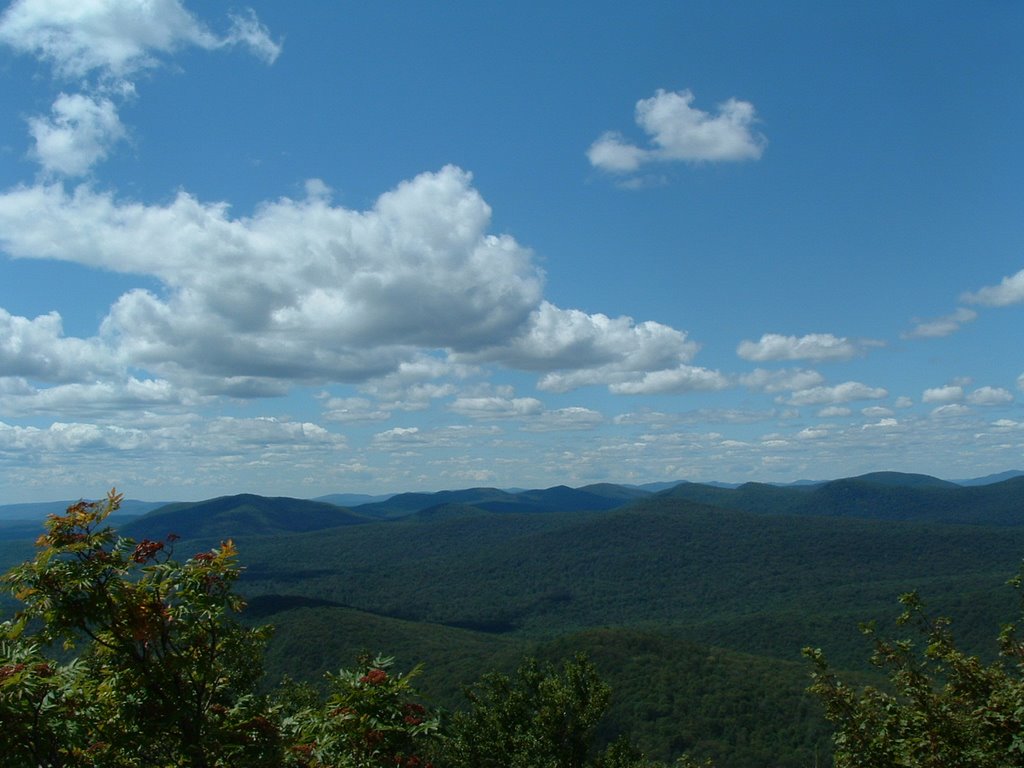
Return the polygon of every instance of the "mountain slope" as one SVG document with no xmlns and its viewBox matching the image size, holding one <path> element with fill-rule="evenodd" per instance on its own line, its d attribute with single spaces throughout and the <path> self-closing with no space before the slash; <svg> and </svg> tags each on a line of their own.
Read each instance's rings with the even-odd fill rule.
<svg viewBox="0 0 1024 768">
<path fill-rule="evenodd" d="M 630 489 L 609 484 L 598 484 L 575 489 L 563 485 L 545 489 L 510 491 L 487 487 L 424 493 L 408 493 L 398 494 L 385 501 L 357 506 L 352 509 L 362 515 L 382 518 L 397 518 L 429 508 L 447 504 L 462 504 L 493 512 L 514 513 L 533 513 L 607 510 L 650 495 L 639 489 Z"/>
<path fill-rule="evenodd" d="M 661 498 L 684 500 L 755 514 L 786 514 L 810 516 L 851 517 L 886 520 L 923 521 L 964 524 L 1017 526 L 1024 525 L 1024 476 L 986 485 L 966 487 L 927 476 L 898 473 L 873 473 L 858 477 L 835 480 L 812 486 L 776 486 L 759 483 L 748 483 L 734 489 L 685 483 L 657 495 Z"/>
<path fill-rule="evenodd" d="M 250 535 L 263 536 L 287 533 L 297 533 L 368 522 L 367 518 L 358 515 L 344 508 L 325 503 L 284 497 L 265 497 L 249 494 L 241 494 L 197 502 L 170 503 L 121 527 L 122 534 L 137 539 L 147 538 L 161 539 L 172 533 L 184 539 L 219 539 Z"/>
<path fill-rule="evenodd" d="M 915 587 L 953 607 L 955 615 L 970 613 L 981 637 L 992 637 L 986 624 L 1013 615 L 1013 591 L 1001 587 L 1016 571 L 1024 548 L 1024 528 L 973 527 L 832 517 L 755 515 L 712 508 L 660 497 L 608 512 L 537 515 L 477 514 L 466 508 L 427 524 L 413 520 L 350 527 L 294 536 L 246 540 L 240 550 L 247 569 L 240 586 L 248 594 L 293 594 L 319 598 L 392 617 L 507 634 L 544 635 L 583 627 L 658 625 L 686 629 L 692 637 L 743 650 L 796 659 L 803 644 L 828 645 L 838 634 L 850 641 L 835 658 L 863 660 L 855 627 L 861 621 L 895 612 L 894 596 Z M 959 595 L 972 595 L 966 603 L 953 598 Z"/>
</svg>

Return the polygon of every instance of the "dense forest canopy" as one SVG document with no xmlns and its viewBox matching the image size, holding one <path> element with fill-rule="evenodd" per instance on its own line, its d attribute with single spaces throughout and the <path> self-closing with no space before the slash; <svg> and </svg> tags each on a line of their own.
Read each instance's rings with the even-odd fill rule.
<svg viewBox="0 0 1024 768">
<path fill-rule="evenodd" d="M 1018 526 L 883 520 L 875 516 L 759 513 L 695 502 L 670 489 L 587 508 L 543 509 L 543 493 L 490 510 L 475 506 L 496 501 L 477 492 L 434 506 L 364 512 L 243 496 L 166 508 L 132 519 L 116 517 L 121 496 L 74 504 L 48 520 L 31 559 L 10 569 L 0 665 L 3 752 L 11 765 L 522 765 L 650 766 L 682 759 L 735 766 L 827 764 L 834 757 L 837 766 L 944 765 L 956 753 L 972 766 L 1004 765 L 1021 751 L 1021 646 L 1011 626 L 999 632 L 991 617 L 1013 615 L 1013 590 L 998 588 L 1024 551 Z M 874 616 L 917 631 L 924 641 L 857 638 L 856 623 Z M 915 591 L 905 596 L 899 617 L 892 596 L 913 587 L 956 615 L 956 639 L 947 621 L 928 618 Z M 155 520 L 186 534 L 147 536 Z M 571 506 L 573 489 L 559 489 L 552 497 Z M 7 556 L 24 558 L 24 545 L 13 540 Z M 231 523 L 244 535 L 218 539 Z"/>
</svg>

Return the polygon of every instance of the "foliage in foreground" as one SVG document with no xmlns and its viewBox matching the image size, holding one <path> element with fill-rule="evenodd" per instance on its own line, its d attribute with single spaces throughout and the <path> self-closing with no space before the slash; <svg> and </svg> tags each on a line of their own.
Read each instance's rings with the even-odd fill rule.
<svg viewBox="0 0 1024 768">
<path fill-rule="evenodd" d="M 998 636 L 999 658 L 989 665 L 957 648 L 947 619 L 928 617 L 916 592 L 899 597 L 903 610 L 897 625 L 914 627 L 919 639 L 886 640 L 878 637 L 873 623 L 862 628 L 875 642 L 871 663 L 888 673 L 889 691 L 868 687 L 859 692 L 840 680 L 830 668 L 821 649 L 804 649 L 814 665 L 812 691 L 824 702 L 827 718 L 835 724 L 835 768 L 1002 768 L 1024 765 L 1024 645 L 1013 624 L 1006 625 Z M 1024 594 L 1024 571 L 1009 583 Z"/>
<path fill-rule="evenodd" d="M 526 661 L 514 680 L 491 674 L 469 693 L 471 711 L 453 717 L 448 728 L 420 700 L 412 682 L 418 669 L 406 675 L 393 673 L 391 659 L 362 657 L 357 668 L 330 676 L 326 699 L 307 687 L 287 684 L 272 696 L 256 693 L 268 627 L 246 627 L 236 618 L 244 603 L 232 588 L 240 573 L 231 541 L 180 562 L 173 557 L 173 539 L 135 541 L 118 535 L 103 521 L 118 508 L 122 497 L 113 491 L 103 502 L 80 502 L 48 520 L 34 559 L 11 570 L 3 580 L 24 608 L 0 627 L 0 750 L 5 765 L 98 768 L 277 768 L 388 768 L 508 766 L 527 768 L 654 768 L 622 740 L 597 757 L 592 750 L 593 731 L 607 708 L 609 691 L 585 657 L 568 661 L 559 669 Z M 60 642 L 71 661 L 58 661 L 49 651 Z"/>
<path fill-rule="evenodd" d="M 440 722 L 419 704 L 409 677 L 389 673 L 390 659 L 362 659 L 358 669 L 334 676 L 326 701 L 256 695 L 263 648 L 270 629 L 245 627 L 236 619 L 243 602 L 232 589 L 240 571 L 231 541 L 180 562 L 172 557 L 173 539 L 135 541 L 119 536 L 104 523 L 122 499 L 113 491 L 104 502 L 80 502 L 48 520 L 34 559 L 9 571 L 4 580 L 24 607 L 15 620 L 3 623 L 0 650 L 0 749 L 7 766 L 100 766 L 112 768 L 270 766 L 426 766 L 419 749 L 428 748 Z M 57 641 L 77 657 L 61 663 L 44 653 Z"/>
</svg>

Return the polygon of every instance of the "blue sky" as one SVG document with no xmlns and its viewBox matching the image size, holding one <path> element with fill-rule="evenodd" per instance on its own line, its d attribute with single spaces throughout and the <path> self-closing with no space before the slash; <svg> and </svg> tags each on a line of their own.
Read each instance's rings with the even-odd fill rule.
<svg viewBox="0 0 1024 768">
<path fill-rule="evenodd" d="M 669 480 L 783 481 L 840 477 L 886 468 L 962 479 L 1024 466 L 1024 194 L 1024 56 L 1024 5 L 1017 3 L 563 3 L 186 3 L 175 0 L 25 0 L 6 5 L 0 19 L 0 502 L 96 496 L 113 485 L 140 499 L 193 499 L 243 491 L 309 497 L 328 493 Z"/>
</svg>

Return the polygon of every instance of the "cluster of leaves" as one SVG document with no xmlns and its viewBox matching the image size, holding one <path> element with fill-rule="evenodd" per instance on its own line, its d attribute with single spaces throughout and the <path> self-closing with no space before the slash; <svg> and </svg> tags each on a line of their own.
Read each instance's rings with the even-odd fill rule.
<svg viewBox="0 0 1024 768">
<path fill-rule="evenodd" d="M 880 639 L 873 623 L 862 628 L 874 640 L 873 664 L 887 673 L 889 686 L 883 691 L 871 686 L 858 690 L 841 681 L 831 669 L 821 649 L 804 649 L 814 666 L 812 691 L 824 702 L 827 717 L 835 724 L 835 768 L 952 768 L 1007 768 L 1024 765 L 1024 644 L 1013 624 L 1005 625 L 998 637 L 999 658 L 988 664 L 956 647 L 948 619 L 928 616 L 916 591 L 900 596 L 903 609 L 897 624 L 914 628 L 919 639 Z M 1024 582 L 1020 575 L 1009 582 L 1020 591 Z"/>
<path fill-rule="evenodd" d="M 289 737 L 288 764 L 297 768 L 329 768 L 333 766 L 388 766 L 392 768 L 432 768 L 430 757 L 440 726 L 438 714 L 429 712 L 419 701 L 411 680 L 419 673 L 418 668 L 403 676 L 392 673 L 393 659 L 381 657 L 361 657 L 358 668 L 328 676 L 330 688 L 325 705 L 306 689 L 308 702 L 283 718 L 282 727 Z"/>
</svg>

